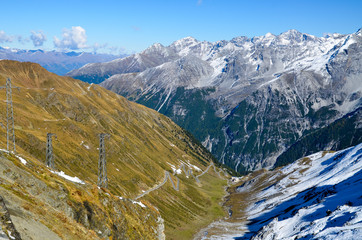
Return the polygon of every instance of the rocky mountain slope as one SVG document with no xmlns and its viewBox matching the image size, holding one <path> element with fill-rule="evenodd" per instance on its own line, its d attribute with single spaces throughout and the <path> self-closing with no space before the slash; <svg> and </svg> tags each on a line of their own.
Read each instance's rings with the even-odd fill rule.
<svg viewBox="0 0 362 240">
<path fill-rule="evenodd" d="M 105 54 L 98 54 L 83 52 L 64 52 L 37 50 L 30 50 L 14 49 L 4 48 L 0 47 L 0 59 L 9 60 L 13 60 L 25 62 L 34 62 L 39 64 L 45 68 L 49 71 L 55 73 L 59 75 L 64 75 L 72 70 L 77 69 L 89 63 L 105 62 L 113 60 L 120 57 L 124 57 L 125 55 L 121 56 L 117 55 Z"/>
<path fill-rule="evenodd" d="M 242 178 L 241 182 L 230 190 L 231 194 L 227 203 L 230 207 L 231 217 L 222 221 L 215 222 L 201 232 L 198 239 L 273 239 L 359 239 L 362 234 L 362 197 L 361 193 L 362 183 L 362 143 L 356 146 L 336 152 L 320 152 L 301 159 L 285 167 L 272 171 L 259 171 Z"/>
<path fill-rule="evenodd" d="M 97 239 L 110 237 L 114 239 L 164 239 L 189 239 L 200 228 L 211 221 L 224 215 L 224 211 L 219 204 L 224 195 L 225 180 L 224 173 L 213 167 L 212 156 L 187 133 L 168 118 L 151 109 L 128 101 L 124 98 L 97 85 L 90 85 L 81 81 L 56 75 L 47 71 L 37 64 L 2 60 L 0 64 L 0 85 L 4 85 L 6 78 L 11 78 L 13 85 L 20 87 L 20 91 L 13 89 L 14 114 L 17 154 L 9 154 L 6 150 L 6 129 L 0 128 L 0 186 L 0 194 L 3 198 L 15 227 L 23 239 Z M 96 187 L 98 170 L 99 133 L 109 133 L 110 137 L 106 142 L 108 189 L 100 189 Z M 53 138 L 53 148 L 55 156 L 55 169 L 51 170 L 45 166 L 46 136 L 48 132 L 57 134 L 57 140 Z M 3 88 L 0 92 L 0 113 L 6 113 L 5 91 Z M 0 114 L 0 122 L 5 125 L 5 114 Z"/>
<path fill-rule="evenodd" d="M 107 78 L 115 74 L 140 72 L 145 70 L 151 67 L 157 66 L 169 61 L 176 60 L 179 56 L 175 52 L 170 49 L 166 48 L 160 44 L 154 44 L 149 48 L 145 50 L 141 53 L 132 55 L 127 57 L 114 60 L 110 62 L 100 63 L 90 63 L 79 69 L 75 69 L 67 74 L 68 75 L 86 82 L 93 83 L 101 83 Z"/>
<path fill-rule="evenodd" d="M 332 123 L 305 136 L 296 142 L 278 157 L 274 166 L 275 167 L 285 166 L 286 165 L 293 162 L 298 159 L 316 152 L 324 150 L 331 150 L 335 151 L 340 149 L 344 149 L 351 146 L 354 146 L 362 142 L 362 109 L 361 107 L 356 110 L 346 115 Z"/>
<path fill-rule="evenodd" d="M 296 141 L 313 130 L 327 125 L 337 119 L 361 106 L 362 102 L 361 66 L 362 62 L 362 30 L 347 35 L 335 34 L 324 37 L 317 37 L 294 30 L 290 30 L 277 36 L 269 33 L 264 36 L 251 38 L 237 37 L 230 41 L 202 42 L 190 37 L 179 40 L 168 46 L 156 44 L 141 52 L 128 57 L 101 64 L 89 64 L 69 74 L 85 81 L 102 82 L 101 85 L 132 100 L 152 108 L 168 116 L 181 126 L 188 130 L 222 162 L 240 172 L 272 166 L 279 155 Z"/>
</svg>

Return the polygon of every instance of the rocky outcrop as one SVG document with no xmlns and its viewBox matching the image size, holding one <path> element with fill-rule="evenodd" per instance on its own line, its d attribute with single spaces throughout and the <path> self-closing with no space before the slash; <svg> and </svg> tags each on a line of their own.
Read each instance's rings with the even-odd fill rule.
<svg viewBox="0 0 362 240">
<path fill-rule="evenodd" d="M 10 239 L 95 239 L 112 237 L 114 239 L 135 239 L 147 236 L 154 239 L 158 235 L 157 220 L 159 213 L 140 206 L 127 199 L 122 200 L 105 190 L 99 189 L 95 186 L 83 186 L 79 184 L 73 184 L 62 179 L 56 178 L 50 171 L 39 166 L 34 166 L 31 162 L 27 162 L 27 168 L 16 164 L 17 159 L 4 153 L 0 160 L 0 179 L 2 184 L 0 188 L 1 195 L 6 196 L 7 208 L 0 197 L 0 209 L 2 228 L 6 232 Z"/>
<path fill-rule="evenodd" d="M 11 219 L 10 215 L 3 198 L 4 197 L 0 196 L 0 219 L 1 231 L 0 235 L 1 239 L 8 239 L 21 240 L 21 237 L 19 233 L 16 229 Z M 6 235 L 5 237 L 2 233 L 5 233 Z"/>
</svg>

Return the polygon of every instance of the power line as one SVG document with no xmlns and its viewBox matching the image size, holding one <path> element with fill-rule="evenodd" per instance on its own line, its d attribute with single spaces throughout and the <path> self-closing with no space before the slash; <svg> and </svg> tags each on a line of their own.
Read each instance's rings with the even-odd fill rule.
<svg viewBox="0 0 362 240">
<path fill-rule="evenodd" d="M 13 148 L 13 153 L 16 153 L 15 135 L 14 124 L 13 104 L 12 97 L 12 88 L 16 88 L 20 91 L 20 87 L 13 87 L 11 83 L 11 79 L 7 78 L 5 86 L 0 86 L 0 89 L 6 88 L 6 120 L 7 140 L 7 149 L 10 153 L 10 146 L 9 146 L 12 142 Z"/>
<path fill-rule="evenodd" d="M 52 136 L 56 136 L 55 137 L 57 140 L 57 135 L 53 133 L 47 133 L 47 137 L 46 154 L 46 164 L 49 168 L 54 169 L 55 165 L 54 163 L 54 159 L 52 143 Z"/>
<path fill-rule="evenodd" d="M 108 183 L 106 165 L 106 160 L 105 141 L 105 137 L 110 137 L 110 135 L 105 133 L 101 133 L 99 136 L 100 140 L 99 151 L 98 173 L 98 184 L 96 184 L 100 187 L 106 188 L 108 187 Z"/>
</svg>

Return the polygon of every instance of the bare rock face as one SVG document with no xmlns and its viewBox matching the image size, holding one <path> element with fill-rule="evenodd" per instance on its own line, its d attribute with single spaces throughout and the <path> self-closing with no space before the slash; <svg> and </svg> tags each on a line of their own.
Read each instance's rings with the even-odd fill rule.
<svg viewBox="0 0 362 240">
<path fill-rule="evenodd" d="M 154 67 L 169 61 L 177 59 L 178 56 L 173 50 L 163 46 L 160 44 L 154 44 L 142 52 L 123 58 L 114 60 L 110 62 L 104 63 L 90 63 L 81 68 L 71 71 L 66 75 L 91 83 L 100 83 L 105 79 L 115 74 L 139 72 L 146 70 L 147 68 Z"/>
<path fill-rule="evenodd" d="M 0 239 L 9 239 L 21 240 L 20 234 L 19 233 L 16 229 L 12 221 L 8 210 L 4 201 L 3 197 L 0 196 L 0 221 L 1 229 L 0 227 L 1 232 L 0 235 Z"/>
<path fill-rule="evenodd" d="M 361 67 L 362 63 L 362 40 L 361 31 L 347 35 L 335 34 L 320 38 L 294 30 L 290 30 L 277 36 L 269 33 L 264 36 L 251 38 L 243 37 L 234 38 L 230 41 L 200 42 L 190 37 L 179 40 L 167 47 L 155 45 L 141 53 L 107 63 L 88 65 L 69 74 L 82 80 L 91 81 L 95 77 L 104 87 L 154 109 L 170 117 L 177 123 L 191 132 L 222 162 L 241 172 L 271 166 L 275 163 L 276 158 L 294 142 L 312 130 L 325 126 L 342 116 L 358 108 L 362 103 Z"/>
</svg>

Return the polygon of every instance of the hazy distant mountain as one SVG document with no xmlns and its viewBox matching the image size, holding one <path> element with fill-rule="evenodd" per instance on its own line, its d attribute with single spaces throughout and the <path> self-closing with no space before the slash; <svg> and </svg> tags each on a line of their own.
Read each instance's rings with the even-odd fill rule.
<svg viewBox="0 0 362 240">
<path fill-rule="evenodd" d="M 190 37 L 179 40 L 168 46 L 156 44 L 141 52 L 125 58 L 99 64 L 89 64 L 70 73 L 71 76 L 90 82 L 94 81 L 113 91 L 154 109 L 170 117 L 177 123 L 191 132 L 222 162 L 241 172 L 273 165 L 278 155 L 304 135 L 315 129 L 325 126 L 362 105 L 362 34 L 360 30 L 355 33 L 346 35 L 336 34 L 324 37 L 317 37 L 294 30 L 290 30 L 277 36 L 269 33 L 264 36 L 251 38 L 237 37 L 230 41 L 202 42 Z"/>
<path fill-rule="evenodd" d="M 88 63 L 102 62 L 106 62 L 120 57 L 124 57 L 125 55 L 98 54 L 83 52 L 60 52 L 54 51 L 32 50 L 25 50 L 4 48 L 0 47 L 0 59 L 15 60 L 24 62 L 28 61 L 38 63 L 49 71 L 60 75 L 64 75 L 70 71 L 81 67 Z"/>
</svg>

